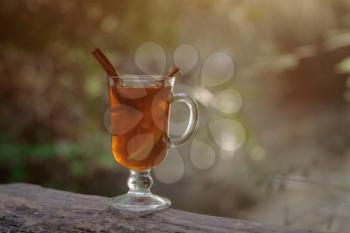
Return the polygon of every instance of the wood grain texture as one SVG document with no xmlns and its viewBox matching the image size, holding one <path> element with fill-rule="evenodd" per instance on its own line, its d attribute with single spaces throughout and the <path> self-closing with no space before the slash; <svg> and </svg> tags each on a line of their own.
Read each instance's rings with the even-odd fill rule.
<svg viewBox="0 0 350 233">
<path fill-rule="evenodd" d="M 40 186 L 28 184 L 10 184 L 6 185 L 0 185 L 0 232 L 108 232 L 121 232 L 125 233 L 134 232 L 208 232 L 219 233 L 223 232 L 238 233 L 301 233 L 312 232 L 307 230 L 299 230 L 280 227 L 274 227 L 252 222 L 227 218 L 202 215 L 173 209 L 169 209 L 153 214 L 140 214 L 129 212 L 115 210 L 108 207 L 107 198 L 99 196 L 85 195 L 50 189 L 40 187 Z"/>
</svg>

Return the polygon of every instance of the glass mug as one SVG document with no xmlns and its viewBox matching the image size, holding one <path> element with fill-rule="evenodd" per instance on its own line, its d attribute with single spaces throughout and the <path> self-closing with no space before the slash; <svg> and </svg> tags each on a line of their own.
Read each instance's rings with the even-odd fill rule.
<svg viewBox="0 0 350 233">
<path fill-rule="evenodd" d="M 148 75 L 122 75 L 120 76 L 108 76 L 108 85 L 110 109 L 112 137 L 112 152 L 115 159 L 119 164 L 129 169 L 130 173 L 127 183 L 129 190 L 126 194 L 115 197 L 110 200 L 110 205 L 115 208 L 133 211 L 157 211 L 168 207 L 172 204 L 169 199 L 152 194 L 150 190 L 153 183 L 150 173 L 151 168 L 159 164 L 165 157 L 169 148 L 183 144 L 193 133 L 197 125 L 198 113 L 197 103 L 189 96 L 183 93 L 177 94 L 173 94 L 173 88 L 175 81 L 175 77 L 171 77 Z M 175 102 L 182 102 L 186 104 L 190 111 L 190 117 L 188 125 L 183 135 L 176 138 L 169 137 L 169 119 L 170 105 Z"/>
</svg>

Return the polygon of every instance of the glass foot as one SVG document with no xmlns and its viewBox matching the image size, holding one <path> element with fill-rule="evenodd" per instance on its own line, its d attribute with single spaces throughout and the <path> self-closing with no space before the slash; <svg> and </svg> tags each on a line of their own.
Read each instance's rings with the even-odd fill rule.
<svg viewBox="0 0 350 233">
<path fill-rule="evenodd" d="M 111 207 L 123 210 L 142 212 L 149 212 L 158 211 L 167 208 L 171 205 L 171 201 L 169 199 L 162 197 L 149 193 L 145 195 L 135 194 L 131 193 L 127 193 L 110 199 L 110 205 Z"/>
<path fill-rule="evenodd" d="M 141 172 L 131 170 L 130 173 L 127 184 L 128 184 L 129 189 L 128 193 L 115 197 L 110 199 L 109 204 L 113 208 L 124 210 L 141 212 L 145 212 L 149 213 L 161 210 L 167 208 L 171 205 L 171 201 L 169 199 L 155 195 L 150 192 L 150 189 L 153 183 L 152 179 L 150 175 L 150 170 L 140 171 Z"/>
</svg>

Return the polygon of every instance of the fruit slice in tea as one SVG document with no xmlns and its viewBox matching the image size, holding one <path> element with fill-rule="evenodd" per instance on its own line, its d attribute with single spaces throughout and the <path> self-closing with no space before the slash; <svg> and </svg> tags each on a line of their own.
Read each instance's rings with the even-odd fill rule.
<svg viewBox="0 0 350 233">
<path fill-rule="evenodd" d="M 137 135 L 130 140 L 129 141 L 127 147 L 127 151 L 129 155 L 127 160 L 134 161 L 140 161 L 146 159 L 150 154 L 154 146 L 154 135 L 150 133 L 146 133 L 148 134 L 143 134 Z"/>
<path fill-rule="evenodd" d="M 121 104 L 117 104 L 119 105 L 114 106 L 110 109 L 111 115 L 111 120 L 112 134 L 115 135 L 125 135 L 136 127 L 141 120 L 143 116 L 143 113 L 132 107 L 127 105 Z"/>
</svg>

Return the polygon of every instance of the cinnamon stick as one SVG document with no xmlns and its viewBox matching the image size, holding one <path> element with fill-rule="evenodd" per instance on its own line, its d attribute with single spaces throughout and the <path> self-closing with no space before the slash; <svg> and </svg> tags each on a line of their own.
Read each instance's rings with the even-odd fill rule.
<svg viewBox="0 0 350 233">
<path fill-rule="evenodd" d="M 170 69 L 166 76 L 167 77 L 171 77 L 175 75 L 180 69 L 181 68 L 177 65 L 176 65 Z"/>
<path fill-rule="evenodd" d="M 120 74 L 116 68 L 115 65 L 114 67 L 110 61 L 100 49 L 97 48 L 92 51 L 93 56 L 95 57 L 98 62 L 109 76 L 119 76 Z"/>
</svg>

